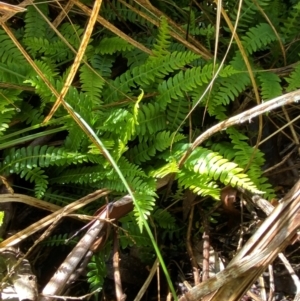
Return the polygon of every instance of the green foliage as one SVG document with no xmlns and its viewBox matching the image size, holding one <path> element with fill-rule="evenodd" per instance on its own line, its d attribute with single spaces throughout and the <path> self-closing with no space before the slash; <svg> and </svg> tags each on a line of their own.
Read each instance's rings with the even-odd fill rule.
<svg viewBox="0 0 300 301">
<path fill-rule="evenodd" d="M 300 65 L 297 65 L 294 70 L 290 75 L 290 76 L 285 78 L 288 83 L 287 91 L 289 91 L 289 92 L 294 90 L 300 88 Z"/>
<path fill-rule="evenodd" d="M 90 127 L 108 150 L 134 193 L 141 211 L 135 209 L 128 219 L 122 219 L 121 224 L 125 231 L 121 234 L 121 244 L 124 249 L 135 244 L 147 248 L 152 244 L 145 231 L 141 234 L 142 217 L 147 218 L 152 225 L 171 237 L 178 228 L 173 212 L 163 210 L 163 202 L 159 203 L 161 192 L 157 192 L 156 180 L 173 174 L 175 191 L 170 198 L 181 200 L 187 188 L 200 196 L 207 196 L 217 201 L 220 197 L 220 190 L 226 185 L 241 187 L 254 193 L 264 192 L 267 198 L 274 197 L 274 190 L 263 175 L 262 168 L 265 163 L 264 154 L 250 145 L 250 138 L 243 125 L 224 129 L 204 145 L 197 147 L 181 167 L 178 163 L 194 139 L 214 122 L 225 120 L 249 99 L 253 98 L 251 80 L 242 55 L 235 44 L 230 49 L 226 60 L 212 86 L 205 92 L 220 64 L 230 39 L 229 31 L 225 23 L 221 24 L 219 45 L 216 65 L 189 48 L 181 33 L 182 41 L 177 41 L 170 33 L 178 31 L 163 17 L 159 18 L 133 1 L 125 1 L 159 24 L 158 28 L 118 0 L 103 2 L 100 15 L 141 44 L 151 50 L 151 54 L 135 47 L 126 40 L 97 25 L 75 78 L 64 99 Z M 112 198 L 117 198 L 127 192 L 126 187 L 100 150 L 95 146 L 61 105 L 49 124 L 42 124 L 57 98 L 44 81 L 30 65 L 6 33 L 0 29 L 0 141 L 2 145 L 14 145 L 1 148 L 0 174 L 4 176 L 13 175 L 31 193 L 52 203 L 64 204 L 85 192 L 105 187 L 112 191 Z M 299 60 L 300 46 L 298 37 L 299 29 L 299 3 L 264 0 L 244 0 L 237 32 L 248 57 L 262 100 L 267 101 L 287 91 L 292 91 L 300 87 L 300 69 L 298 64 L 289 75 L 282 75 L 271 70 L 282 67 L 283 55 L 278 44 L 283 43 L 288 64 L 294 64 Z M 58 93 L 61 91 L 75 57 L 74 51 L 56 34 L 34 6 L 29 6 L 24 15 L 24 22 L 13 32 L 41 71 Z M 195 40 L 205 45 L 213 54 L 215 34 L 215 8 L 211 3 L 202 11 L 193 5 L 188 19 L 188 1 L 167 5 L 158 1 L 165 13 L 186 31 L 186 40 L 196 47 Z M 57 29 L 74 49 L 78 49 L 86 25 L 82 15 L 77 19 L 71 11 L 70 16 L 72 23 L 65 18 Z M 105 274 L 105 258 L 100 255 L 90 263 L 88 278 L 92 288 L 101 288 Z M 230 0 L 222 4 L 233 22 L 237 18 L 237 2 Z M 54 9 L 47 3 L 37 5 L 46 18 L 52 22 Z M 280 41 L 260 8 L 265 12 L 278 33 Z M 60 130 L 49 135 L 49 130 Z M 40 141 L 33 138 L 38 133 Z M 254 106 L 255 100 L 246 106 Z M 57 243 L 64 237 L 56 237 Z"/>
</svg>

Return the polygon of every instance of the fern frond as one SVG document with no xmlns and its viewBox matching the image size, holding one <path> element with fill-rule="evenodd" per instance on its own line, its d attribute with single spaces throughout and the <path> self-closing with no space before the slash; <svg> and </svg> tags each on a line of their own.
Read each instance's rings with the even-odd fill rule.
<svg viewBox="0 0 300 301">
<path fill-rule="evenodd" d="M 0 29 L 0 46 L 1 44 L 0 51 L 0 62 L 7 64 L 8 63 L 23 64 L 27 64 L 26 60 L 20 51 L 9 37 L 4 30 Z"/>
<path fill-rule="evenodd" d="M 96 54 L 92 54 L 92 55 L 89 59 L 91 65 L 101 76 L 106 77 L 110 77 L 112 72 L 112 68 L 114 61 L 114 60 L 113 56 L 103 56 Z"/>
<path fill-rule="evenodd" d="M 167 131 L 163 131 L 156 134 L 153 138 L 146 141 L 144 141 L 137 145 L 131 148 L 127 153 L 128 158 L 133 162 L 137 164 L 148 161 L 149 160 L 155 155 L 157 151 L 163 151 L 168 148 L 171 147 L 171 142 L 176 142 L 182 139 L 184 139 L 184 136 L 179 134 L 174 137 L 174 136 L 171 132 Z"/>
<path fill-rule="evenodd" d="M 93 100 L 94 103 L 97 103 L 98 107 L 101 103 L 101 93 L 105 82 L 104 81 L 99 74 L 98 74 L 85 65 L 82 65 L 80 69 L 80 80 L 82 85 L 81 87 L 83 91 L 87 93 L 89 97 Z"/>
<path fill-rule="evenodd" d="M 105 278 L 107 273 L 106 266 L 106 260 L 107 260 L 106 256 L 104 256 L 103 252 L 99 252 L 96 254 L 94 254 L 90 262 L 88 263 L 87 268 L 88 272 L 87 273 L 87 281 L 90 285 L 90 290 L 93 291 L 98 290 L 102 290 Z"/>
<path fill-rule="evenodd" d="M 149 237 L 145 231 L 141 232 L 137 226 L 136 223 L 135 219 L 132 213 L 131 213 L 121 219 L 120 221 L 124 230 L 125 231 L 120 231 L 119 236 L 120 234 L 120 245 L 122 249 L 136 245 L 143 247 L 147 247 L 151 246 L 151 242 L 149 238 Z"/>
<path fill-rule="evenodd" d="M 213 64 L 207 64 L 203 67 L 196 67 L 189 69 L 185 71 L 181 71 L 173 77 L 169 78 L 168 80 L 164 81 L 158 86 L 158 90 L 160 94 L 157 98 L 157 100 L 163 109 L 166 105 L 166 104 L 171 102 L 171 99 L 177 99 L 180 97 L 184 97 L 184 93 L 194 90 L 203 85 L 208 84 L 212 77 L 214 68 Z M 219 77 L 227 77 L 232 74 L 237 73 L 231 66 L 227 66 L 220 72 Z"/>
<path fill-rule="evenodd" d="M 204 176 L 206 176 L 207 180 L 219 180 L 226 185 L 230 184 L 233 187 L 237 186 L 242 187 L 252 192 L 261 193 L 250 179 L 237 164 L 229 161 L 218 153 L 204 148 L 199 147 L 191 155 L 186 162 L 184 166 L 189 170 Z"/>
<path fill-rule="evenodd" d="M 138 118 L 138 125 L 135 130 L 136 130 L 136 134 L 143 138 L 143 139 L 146 137 L 142 137 L 147 133 L 151 134 L 152 135 L 161 130 L 165 129 L 166 122 L 166 118 L 165 114 L 161 109 L 159 104 L 155 102 L 155 103 L 142 104 L 139 111 Z"/>
<path fill-rule="evenodd" d="M 281 31 L 285 38 L 289 40 L 291 36 L 292 37 L 298 34 L 300 29 L 299 23 L 300 13 L 300 2 L 299 2 L 295 4 L 292 9 L 291 9 L 287 12 L 290 14 L 287 18 L 283 19 L 286 21 L 282 24 L 284 25 L 280 27 Z"/>
<path fill-rule="evenodd" d="M 42 198 L 48 186 L 48 176 L 44 174 L 44 172 L 41 168 L 37 167 L 31 169 L 29 168 L 23 167 L 21 172 L 20 173 L 20 177 L 30 182 L 35 182 L 35 196 L 38 198 Z"/>
<path fill-rule="evenodd" d="M 173 215 L 172 215 L 167 211 L 163 209 L 157 208 L 156 207 L 152 213 L 152 217 L 155 223 L 157 223 L 159 227 L 163 228 L 164 229 L 172 230 L 176 228 L 176 221 Z"/>
<path fill-rule="evenodd" d="M 95 53 L 98 54 L 104 55 L 105 54 L 109 54 L 111 55 L 117 52 L 130 51 L 134 49 L 134 46 L 130 44 L 125 40 L 119 37 L 115 36 L 116 37 L 107 37 L 103 38 L 97 46 L 95 46 Z"/>
<path fill-rule="evenodd" d="M 135 67 L 129 70 L 116 79 L 111 85 L 104 95 L 104 99 L 109 103 L 115 101 L 124 96 L 121 92 L 126 93 L 130 92 L 130 88 L 134 88 L 148 86 L 153 83 L 158 79 L 163 78 L 168 74 L 183 67 L 187 64 L 198 58 L 198 55 L 188 51 L 184 52 L 174 52 L 163 57 L 152 60 L 143 65 Z"/>
<path fill-rule="evenodd" d="M 189 189 L 195 193 L 196 194 L 203 196 L 210 196 L 215 199 L 218 200 L 220 199 L 220 189 L 216 183 L 217 182 L 213 181 L 208 177 L 202 174 L 195 174 L 195 173 L 191 171 L 186 169 L 182 169 L 177 175 L 178 182 L 180 186 L 186 188 L 184 189 Z"/>
<path fill-rule="evenodd" d="M 49 27 L 49 26 L 44 19 L 40 14 L 35 8 L 35 7 L 30 5 L 27 9 L 25 17 L 25 37 L 24 41 L 26 45 L 26 38 L 36 37 L 37 38 L 42 38 L 48 36 L 47 31 Z M 45 16 L 48 16 L 49 12 L 47 3 L 43 3 L 45 4 L 38 4 L 38 7 L 42 12 Z"/>
<path fill-rule="evenodd" d="M 175 160 L 171 160 L 173 161 L 169 162 L 162 166 L 153 170 L 150 172 L 150 176 L 151 176 L 155 178 L 162 178 L 169 174 L 176 173 L 180 172 L 179 171 L 178 165 L 176 161 Z"/>
<path fill-rule="evenodd" d="M 169 29 L 167 20 L 165 17 L 161 17 L 160 22 L 158 34 L 157 38 L 152 50 L 154 56 L 157 57 L 161 57 L 165 55 L 168 55 L 169 53 L 168 49 L 171 43 L 170 40 L 171 37 L 169 33 Z M 150 57 L 150 59 L 153 59 L 153 57 Z"/>
<path fill-rule="evenodd" d="M 143 192 L 137 192 L 134 194 L 137 202 L 140 209 L 139 212 L 136 208 L 136 205 L 133 212 L 140 230 L 142 233 L 143 228 L 143 218 L 145 219 L 147 220 L 149 215 L 150 215 L 155 205 L 155 199 L 153 196 L 146 194 Z M 142 219 L 141 215 L 143 215 L 143 217 Z"/>
<path fill-rule="evenodd" d="M 61 166 L 67 164 L 72 164 L 81 163 L 87 161 L 87 156 L 79 153 L 73 152 L 68 152 L 62 148 L 57 148 L 53 146 L 46 146 L 48 145 L 40 146 L 33 146 L 35 147 L 30 146 L 17 149 L 13 148 L 0 164 L 0 170 L 1 174 L 7 171 L 11 173 L 16 172 L 22 172 L 23 168 L 31 169 L 39 167 L 57 166 Z"/>
<path fill-rule="evenodd" d="M 67 239 L 69 238 L 69 234 L 67 233 L 63 233 L 65 234 L 52 235 L 51 237 L 47 238 L 40 243 L 47 246 L 55 247 L 53 246 L 60 246 L 65 244 Z M 78 242 L 78 238 L 75 237 L 70 240 L 68 240 L 68 245 L 74 245 Z"/>
<path fill-rule="evenodd" d="M 260 12 L 256 4 L 256 3 L 267 12 L 272 11 L 273 6 L 272 5 L 273 1 L 269 0 L 257 0 L 257 2 L 255 2 L 251 0 L 244 0 L 243 3 L 241 12 L 239 22 L 238 30 L 242 31 L 246 30 L 250 27 L 257 24 L 264 19 Z M 238 7 L 237 3 L 233 1 L 230 1 L 226 3 L 227 5 L 226 9 L 227 9 L 230 15 L 232 22 L 236 21 Z"/>
<path fill-rule="evenodd" d="M 9 124 L 14 116 L 16 115 L 16 110 L 14 108 L 10 108 L 12 109 L 4 110 L 4 109 L 0 111 L 0 136 L 2 136 L 9 127 Z"/>
<path fill-rule="evenodd" d="M 258 75 L 258 76 L 261 86 L 261 95 L 264 101 L 272 99 L 280 95 L 282 95 L 282 88 L 280 84 L 280 80 L 279 76 L 273 73 L 269 72 L 263 72 Z"/>
<path fill-rule="evenodd" d="M 269 24 L 267 23 L 260 23 L 254 27 L 250 28 L 248 32 L 243 36 L 242 41 L 244 47 L 248 54 L 251 54 L 256 51 L 264 49 L 267 45 L 274 41 L 276 41 L 277 38 L 273 30 Z"/>
<path fill-rule="evenodd" d="M 252 158 L 254 150 L 246 141 L 249 139 L 234 128 L 231 127 L 226 130 L 230 137 L 233 149 L 235 153 L 234 161 L 240 166 L 244 168 L 248 165 L 249 159 Z M 258 189 L 262 191 L 266 194 L 268 198 L 275 197 L 274 190 L 271 186 L 267 181 L 267 178 L 262 175 L 262 171 L 261 169 L 265 161 L 263 153 L 259 150 L 256 150 L 255 156 L 253 158 L 249 167 L 247 174 L 249 177 L 258 188 Z"/>
<path fill-rule="evenodd" d="M 289 76 L 290 77 L 285 77 L 285 79 L 288 83 L 287 91 L 290 92 L 295 90 L 299 88 L 300 88 L 300 64 L 296 66 L 294 70 Z"/>
</svg>

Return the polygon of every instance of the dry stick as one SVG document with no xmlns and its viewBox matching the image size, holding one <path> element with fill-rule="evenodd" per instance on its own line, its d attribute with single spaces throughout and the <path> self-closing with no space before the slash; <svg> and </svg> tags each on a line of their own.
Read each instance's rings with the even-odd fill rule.
<svg viewBox="0 0 300 301">
<path fill-rule="evenodd" d="M 59 106 L 64 100 L 63 100 L 67 93 L 72 83 L 81 62 L 89 41 L 95 24 L 99 13 L 102 2 L 102 0 L 95 0 L 94 5 L 90 18 L 80 45 L 80 46 L 70 70 L 67 78 L 58 98 L 57 99 L 50 112 L 43 122 L 45 122 L 49 121 Z"/>
<path fill-rule="evenodd" d="M 179 167 L 183 167 L 182 166 L 189 156 L 193 151 L 198 146 L 211 136 L 216 133 L 220 131 L 224 130 L 233 125 L 246 122 L 246 121 L 251 122 L 252 119 L 257 116 L 273 110 L 279 107 L 296 102 L 300 101 L 300 88 L 298 90 L 288 93 L 256 106 L 244 112 L 223 121 L 212 127 L 196 138 L 196 139 L 192 145 L 181 158 L 179 163 Z"/>
<path fill-rule="evenodd" d="M 202 215 L 202 217 L 204 217 L 202 224 L 204 229 L 204 232 L 202 237 L 203 239 L 203 267 L 202 278 L 202 282 L 207 280 L 208 279 L 209 279 L 210 266 L 209 262 L 210 258 L 210 246 L 209 231 L 208 222 L 207 218 Z"/>
<path fill-rule="evenodd" d="M 115 286 L 116 300 L 119 301 L 123 301 L 126 299 L 126 295 L 123 293 L 121 277 L 120 271 L 120 267 L 119 248 L 119 244 L 118 229 L 114 229 L 114 235 L 113 242 L 114 240 L 113 247 L 113 260 L 114 280 Z"/>
<path fill-rule="evenodd" d="M 74 4 L 73 4 L 72 0 L 69 0 L 65 6 L 63 8 L 61 5 L 59 2 L 60 1 L 57 1 L 58 5 L 62 8 L 61 12 L 59 14 L 52 23 L 52 24 L 56 29 L 59 26 L 66 16 L 67 17 L 68 17 L 68 13 L 72 8 Z"/>
<path fill-rule="evenodd" d="M 97 16 L 97 20 L 101 25 L 109 30 L 121 38 L 134 46 L 142 51 L 151 55 L 152 53 L 153 52 L 142 44 L 136 41 L 124 33 L 116 27 L 100 16 Z M 91 9 L 79 1 L 77 0 L 72 0 L 74 4 L 87 14 L 91 14 Z"/>
<path fill-rule="evenodd" d="M 273 266 L 271 263 L 268 267 L 269 275 L 269 285 L 270 289 L 269 292 L 269 296 L 268 301 L 272 301 L 274 300 L 275 286 L 274 277 Z"/>
<path fill-rule="evenodd" d="M 292 124 L 289 116 L 287 111 L 285 107 L 282 108 L 283 111 L 288 124 L 289 124 L 289 127 L 291 132 L 294 139 L 294 143 L 297 145 L 299 145 L 299 139 L 298 135 L 295 130 L 293 124 Z M 300 147 L 298 150 L 298 154 L 300 154 Z"/>
<path fill-rule="evenodd" d="M 150 284 L 156 272 L 159 265 L 159 261 L 157 257 L 156 259 L 147 278 L 145 282 L 135 298 L 134 301 L 140 301 Z"/>
<path fill-rule="evenodd" d="M 101 189 L 103 190 L 98 190 L 74 202 L 47 216 L 39 221 L 35 223 L 23 230 L 5 240 L 0 243 L 0 248 L 5 248 L 9 246 L 12 246 L 20 242 L 34 233 L 44 228 L 53 222 L 58 216 L 62 217 L 74 211 L 79 209 L 97 199 L 110 193 L 110 191 L 106 189 Z M 5 196 L 9 198 L 12 195 L 1 195 L 1 197 Z"/>
<path fill-rule="evenodd" d="M 99 214 L 98 218 L 95 222 L 83 237 L 78 243 L 58 269 L 49 282 L 45 287 L 42 293 L 44 295 L 48 295 L 48 297 L 41 297 L 39 301 L 47 301 L 51 299 L 51 296 L 58 294 L 63 290 L 68 280 L 83 257 L 89 251 L 97 236 L 105 224 L 103 220 L 112 213 L 115 215 L 111 217 L 118 220 L 118 219 L 126 214 L 133 209 L 133 203 L 131 197 L 127 195 L 113 203 L 108 204 L 104 210 Z M 157 184 L 157 188 L 160 188 L 166 185 L 169 180 L 168 176 L 164 178 L 159 180 Z"/>
<path fill-rule="evenodd" d="M 101 220 L 96 220 L 86 233 L 81 239 L 73 250 L 69 254 L 45 287 L 42 292 L 42 296 L 38 301 L 48 301 L 52 299 L 51 295 L 56 295 L 61 293 L 65 287 L 66 284 L 71 275 L 96 239 L 104 224 Z M 102 220 L 106 218 L 110 212 L 112 206 L 107 206 L 99 216 Z"/>
<path fill-rule="evenodd" d="M 300 179 L 289 193 L 284 197 L 283 202 L 279 204 L 247 242 L 243 248 L 233 259 L 227 267 L 227 268 L 219 273 L 213 278 L 193 288 L 180 299 L 180 301 L 195 301 L 212 292 L 214 292 L 213 300 L 226 300 L 228 301 L 239 300 L 250 284 L 254 282 L 263 271 L 276 257 L 281 250 L 289 244 L 299 226 L 299 219 L 297 219 L 300 208 Z M 238 283 L 235 279 L 239 279 Z"/>
<path fill-rule="evenodd" d="M 181 32 L 183 36 L 186 33 L 181 29 L 183 28 L 178 27 L 177 24 L 168 17 L 169 16 L 164 15 L 167 19 L 168 22 L 173 30 L 170 31 L 170 35 L 175 39 L 182 43 L 186 48 L 200 55 L 205 59 L 208 60 L 212 58 L 212 55 L 205 49 L 204 49 L 202 45 L 194 39 L 193 40 L 194 44 L 191 43 L 178 33 L 179 32 Z M 160 26 L 160 21 L 152 18 L 150 16 L 127 3 L 126 1 L 120 0 L 121 3 L 132 11 L 139 15 L 146 20 L 158 27 Z M 160 16 L 164 14 L 161 12 L 151 5 L 151 10 L 155 10 L 155 16 Z M 138 4 L 140 4 L 141 6 L 145 8 L 141 3 L 139 0 Z M 157 13 L 156 14 L 156 9 L 159 12 Z M 175 26 L 177 27 L 174 31 Z M 148 6 L 147 8 L 149 10 L 150 10 Z"/>
<path fill-rule="evenodd" d="M 190 212 L 189 216 L 189 220 L 186 238 L 186 243 L 187 251 L 191 261 L 194 279 L 194 284 L 196 285 L 200 283 L 200 277 L 198 265 L 194 255 L 193 252 L 191 245 L 191 231 L 193 222 L 194 210 L 194 206 L 192 206 Z"/>
</svg>

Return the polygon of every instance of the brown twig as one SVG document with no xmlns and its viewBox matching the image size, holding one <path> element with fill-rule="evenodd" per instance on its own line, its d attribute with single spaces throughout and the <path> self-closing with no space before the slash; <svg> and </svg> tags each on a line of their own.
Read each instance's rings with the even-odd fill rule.
<svg viewBox="0 0 300 301">
<path fill-rule="evenodd" d="M 113 260 L 114 280 L 115 286 L 116 300 L 119 301 L 124 301 L 126 300 L 126 296 L 123 291 L 122 286 L 121 276 L 120 271 L 120 267 L 119 248 L 119 244 L 118 229 L 115 228 L 114 231 L 114 235 L 113 242 L 114 240 L 113 247 Z"/>
</svg>

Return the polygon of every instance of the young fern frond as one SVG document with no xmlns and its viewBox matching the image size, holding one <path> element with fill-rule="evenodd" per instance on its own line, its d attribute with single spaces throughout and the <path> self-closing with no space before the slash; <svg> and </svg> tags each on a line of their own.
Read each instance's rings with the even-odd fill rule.
<svg viewBox="0 0 300 301">
<path fill-rule="evenodd" d="M 155 59 L 155 57 L 162 57 L 169 54 L 170 53 L 168 50 L 169 47 L 171 43 L 170 40 L 171 37 L 170 37 L 167 19 L 164 17 L 162 17 L 161 16 L 159 29 L 155 44 L 153 46 L 152 50 L 154 57 L 150 57 L 150 59 Z"/>
</svg>

